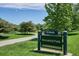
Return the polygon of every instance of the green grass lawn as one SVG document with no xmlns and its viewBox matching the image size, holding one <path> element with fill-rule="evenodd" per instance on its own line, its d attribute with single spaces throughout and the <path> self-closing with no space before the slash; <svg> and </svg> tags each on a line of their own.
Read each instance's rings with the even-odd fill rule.
<svg viewBox="0 0 79 59">
<path fill-rule="evenodd" d="M 59 55 L 61 54 L 49 53 L 44 53 L 40 52 L 39 54 L 39 52 L 35 52 L 34 49 L 37 48 L 37 40 L 32 40 L 30 41 L 18 43 L 15 44 L 2 47 L 0 47 L 0 55 L 3 56 L 49 56 L 56 55 L 54 56 Z M 68 38 L 68 52 L 69 52 L 76 56 L 79 56 L 79 46 L 78 48 L 79 44 L 79 31 L 75 32 L 69 33 Z"/>
<path fill-rule="evenodd" d="M 17 38 L 28 37 L 34 35 L 33 33 L 27 34 L 12 34 L 8 33 L 10 34 L 4 34 L 8 36 L 9 37 L 3 38 L 5 37 L 0 37 L 0 42 L 2 40 L 13 39 Z"/>
<path fill-rule="evenodd" d="M 68 52 L 70 52 L 74 55 L 79 56 L 79 31 L 74 32 L 70 33 L 70 35 L 68 37 Z"/>
<path fill-rule="evenodd" d="M 37 48 L 37 40 L 32 40 L 30 41 L 18 43 L 15 44 L 2 47 L 0 47 L 0 56 L 47 56 L 45 55 L 49 56 L 54 55 L 60 55 L 58 54 L 53 53 L 55 54 L 52 53 L 43 53 L 39 52 L 41 53 L 34 51 L 35 48 Z"/>
</svg>

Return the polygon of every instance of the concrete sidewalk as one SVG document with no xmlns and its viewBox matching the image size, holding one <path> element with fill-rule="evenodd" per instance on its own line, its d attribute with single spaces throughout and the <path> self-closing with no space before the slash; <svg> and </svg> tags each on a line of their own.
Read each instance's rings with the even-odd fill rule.
<svg viewBox="0 0 79 59">
<path fill-rule="evenodd" d="M 0 47 L 7 45 L 14 44 L 14 43 L 26 41 L 31 40 L 38 37 L 37 36 L 36 34 L 35 36 L 31 36 L 22 38 L 12 39 L 1 41 L 0 42 Z"/>
</svg>

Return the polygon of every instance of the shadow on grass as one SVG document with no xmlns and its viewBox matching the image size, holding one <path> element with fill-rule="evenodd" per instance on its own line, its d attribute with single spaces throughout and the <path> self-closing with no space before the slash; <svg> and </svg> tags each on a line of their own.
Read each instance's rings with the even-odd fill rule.
<svg viewBox="0 0 79 59">
<path fill-rule="evenodd" d="M 52 55 L 55 56 L 61 56 L 61 54 L 59 53 L 52 52 L 44 51 L 32 50 L 30 51 L 32 52 L 41 54 L 45 54 L 46 56 L 46 54 L 52 56 Z M 33 38 L 35 39 L 29 40 L 32 41 L 37 41 L 37 38 Z"/>
<path fill-rule="evenodd" d="M 0 39 L 8 39 L 10 37 L 8 36 L 0 36 Z"/>
<path fill-rule="evenodd" d="M 29 41 L 37 41 L 38 43 L 37 38 L 35 38 Z"/>
<path fill-rule="evenodd" d="M 22 33 L 18 34 L 15 35 L 34 35 L 36 34 L 31 34 Z"/>
<path fill-rule="evenodd" d="M 69 33 L 68 36 L 79 35 L 79 33 Z"/>
<path fill-rule="evenodd" d="M 57 56 L 61 56 L 61 54 L 59 53 L 50 52 L 44 51 L 35 51 L 33 50 L 32 52 L 43 54 L 50 54 L 52 57 L 52 55 Z"/>
</svg>

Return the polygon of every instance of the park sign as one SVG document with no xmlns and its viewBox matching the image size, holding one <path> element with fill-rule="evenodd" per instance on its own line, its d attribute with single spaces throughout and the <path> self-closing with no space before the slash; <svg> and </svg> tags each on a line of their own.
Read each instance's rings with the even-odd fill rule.
<svg viewBox="0 0 79 59">
<path fill-rule="evenodd" d="M 39 31 L 38 34 L 38 50 L 39 52 L 42 47 L 45 48 L 58 50 L 63 51 L 63 54 L 66 55 L 67 53 L 67 31 L 61 32 L 56 33 L 58 32 L 56 31 L 57 32 L 53 31 Z"/>
<path fill-rule="evenodd" d="M 42 35 L 42 39 L 41 43 L 42 45 L 40 46 L 45 47 L 47 47 L 52 49 L 53 47 L 53 49 L 62 50 L 62 36 L 52 35 Z"/>
</svg>

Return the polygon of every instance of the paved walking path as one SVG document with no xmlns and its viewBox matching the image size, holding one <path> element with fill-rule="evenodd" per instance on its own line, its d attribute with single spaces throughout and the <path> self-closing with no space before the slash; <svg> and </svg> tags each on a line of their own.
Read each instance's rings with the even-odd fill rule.
<svg viewBox="0 0 79 59">
<path fill-rule="evenodd" d="M 0 41 L 0 47 L 7 45 L 14 44 L 14 43 L 26 41 L 31 40 L 38 37 L 37 36 L 37 35 L 33 36 L 25 37 L 24 38 L 12 39 L 8 40 Z"/>
</svg>

